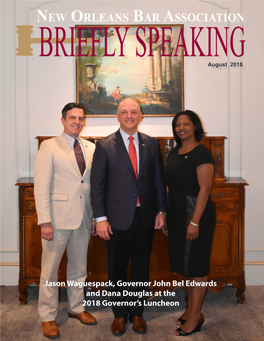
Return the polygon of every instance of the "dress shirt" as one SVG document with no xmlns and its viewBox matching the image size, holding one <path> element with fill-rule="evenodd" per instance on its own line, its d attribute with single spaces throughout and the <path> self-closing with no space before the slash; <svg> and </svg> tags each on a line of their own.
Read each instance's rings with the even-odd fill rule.
<svg viewBox="0 0 264 341">
<path fill-rule="evenodd" d="M 64 134 L 72 150 L 74 151 L 74 146 L 75 138 L 72 137 L 68 135 L 64 132 Z M 86 165 L 86 156 L 83 145 L 82 144 L 80 137 L 79 136 L 76 138 L 80 145 L 82 150 L 85 162 Z"/>
</svg>

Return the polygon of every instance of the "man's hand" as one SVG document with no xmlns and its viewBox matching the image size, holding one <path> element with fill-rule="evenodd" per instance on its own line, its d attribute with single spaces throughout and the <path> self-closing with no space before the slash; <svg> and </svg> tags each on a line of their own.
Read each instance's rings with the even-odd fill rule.
<svg viewBox="0 0 264 341">
<path fill-rule="evenodd" d="M 166 219 L 165 215 L 161 214 L 157 214 L 155 221 L 155 229 L 161 229 L 165 227 L 166 225 Z"/>
<path fill-rule="evenodd" d="M 111 227 L 108 221 L 107 220 L 103 220 L 105 221 L 98 222 L 96 226 L 96 230 L 97 234 L 98 235 L 105 240 L 110 240 L 110 236 L 109 233 L 112 234 L 113 234 Z"/>
<path fill-rule="evenodd" d="M 41 224 L 41 238 L 42 238 L 48 241 L 52 241 L 54 238 L 53 229 L 53 227 L 50 221 L 49 223 L 45 223 Z"/>
<path fill-rule="evenodd" d="M 93 235 L 97 235 L 96 230 L 96 224 L 97 226 L 96 220 L 92 220 L 91 225 L 91 234 Z"/>
</svg>

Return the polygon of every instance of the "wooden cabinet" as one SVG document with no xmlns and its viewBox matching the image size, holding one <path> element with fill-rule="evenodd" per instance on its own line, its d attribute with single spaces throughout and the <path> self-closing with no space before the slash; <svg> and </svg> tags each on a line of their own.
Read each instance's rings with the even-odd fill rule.
<svg viewBox="0 0 264 341">
<path fill-rule="evenodd" d="M 210 150 L 214 158 L 215 173 L 211 196 L 215 204 L 217 221 L 213 241 L 210 264 L 210 272 L 208 280 L 217 283 L 208 289 L 218 292 L 222 291 L 228 284 L 232 284 L 237 290 L 236 294 L 238 302 L 243 303 L 245 287 L 244 256 L 244 224 L 245 190 L 246 182 L 240 178 L 225 178 L 223 170 L 224 150 L 224 137 L 213 137 L 203 139 L 202 143 Z M 21 304 L 25 304 L 27 297 L 27 287 L 31 284 L 39 284 L 41 265 L 41 255 L 42 251 L 40 233 L 40 228 L 37 224 L 37 217 L 35 207 L 33 188 L 34 187 L 33 178 L 20 178 L 16 184 L 19 188 L 19 234 L 20 243 L 19 298 Z M 182 276 L 169 271 L 168 244 L 168 239 L 161 231 L 155 230 L 150 265 L 150 281 L 154 284 L 154 280 L 165 285 L 157 287 L 151 287 L 151 290 L 164 290 L 173 288 L 173 281 L 182 281 Z M 93 236 L 90 241 L 88 253 L 88 281 L 106 282 L 108 277 L 107 254 L 104 240 L 97 236 Z M 165 163 L 169 152 L 174 146 L 174 140 L 170 138 L 158 138 Z M 66 270 L 67 256 L 65 252 L 60 265 L 58 276 L 59 281 L 66 281 Z M 50 137 L 38 138 L 40 144 L 45 139 Z M 89 138 L 94 143 L 98 138 Z"/>
<path fill-rule="evenodd" d="M 210 265 L 210 273 L 209 278 L 217 281 L 218 285 L 216 288 L 212 288 L 213 291 L 218 292 L 224 289 L 227 284 L 231 283 L 237 288 L 236 297 L 242 304 L 245 298 L 244 294 L 245 288 L 244 254 L 244 221 L 245 199 L 245 185 L 248 185 L 243 179 L 237 178 L 229 178 L 226 182 L 218 185 L 214 184 L 211 194 L 216 210 L 216 226 L 213 240 Z"/>
<path fill-rule="evenodd" d="M 19 188 L 19 255 L 20 253 L 19 262 L 19 294 L 20 292 L 19 300 L 22 304 L 26 304 L 27 294 L 27 287 L 31 284 L 35 284 L 39 285 L 39 281 L 41 270 L 41 261 L 42 247 L 41 242 L 40 227 L 37 223 L 37 218 L 34 197 L 34 187 L 33 178 L 19 178 L 16 184 Z M 66 252 L 61 262 L 58 275 L 59 281 L 65 281 L 66 277 Z"/>
</svg>

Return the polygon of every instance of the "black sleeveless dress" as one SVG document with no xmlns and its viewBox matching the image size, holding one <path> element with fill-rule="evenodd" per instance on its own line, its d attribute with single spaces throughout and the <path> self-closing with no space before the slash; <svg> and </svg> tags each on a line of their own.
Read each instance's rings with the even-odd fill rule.
<svg viewBox="0 0 264 341">
<path fill-rule="evenodd" d="M 216 218 L 214 205 L 209 195 L 208 201 L 199 223 L 199 237 L 192 241 L 186 240 L 186 231 L 193 214 L 196 202 L 196 199 L 200 189 L 197 178 L 196 167 L 203 164 L 209 163 L 213 164 L 213 159 L 210 153 L 205 146 L 199 144 L 192 150 L 185 154 L 178 154 L 178 147 L 174 148 L 169 154 L 164 169 L 164 178 L 169 189 L 169 194 L 168 198 L 169 206 L 167 224 L 168 222 L 169 253 L 170 267 L 171 271 L 178 273 L 183 276 L 188 277 L 202 277 L 209 274 L 210 256 L 212 242 Z"/>
</svg>

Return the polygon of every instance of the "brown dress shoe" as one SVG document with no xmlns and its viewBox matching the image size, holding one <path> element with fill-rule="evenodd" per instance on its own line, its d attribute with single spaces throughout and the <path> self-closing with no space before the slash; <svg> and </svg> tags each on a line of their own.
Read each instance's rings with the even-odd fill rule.
<svg viewBox="0 0 264 341">
<path fill-rule="evenodd" d="M 126 329 L 126 325 L 127 319 L 125 318 L 114 318 L 114 319 L 111 326 L 111 330 L 114 335 L 120 335 L 125 333 Z"/>
<path fill-rule="evenodd" d="M 78 314 L 67 313 L 69 317 L 78 319 L 81 323 L 88 325 L 92 325 L 97 323 L 96 319 L 88 312 L 86 310 Z"/>
<path fill-rule="evenodd" d="M 47 322 L 42 322 L 42 327 L 44 336 L 48 338 L 52 338 L 57 336 L 59 335 L 59 331 L 58 326 L 57 326 L 55 321 L 51 321 Z"/>
<path fill-rule="evenodd" d="M 130 317 L 130 322 L 134 323 L 133 324 L 132 328 L 136 333 L 140 333 L 142 334 L 146 333 L 147 329 L 147 325 L 145 321 L 143 316 L 133 316 L 135 317 Z"/>
</svg>

